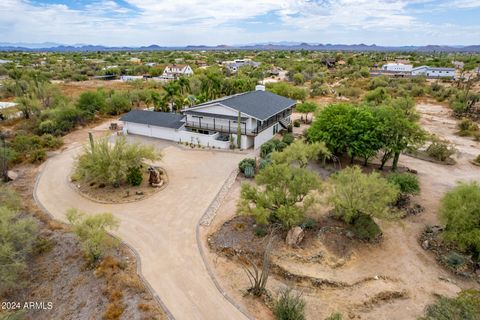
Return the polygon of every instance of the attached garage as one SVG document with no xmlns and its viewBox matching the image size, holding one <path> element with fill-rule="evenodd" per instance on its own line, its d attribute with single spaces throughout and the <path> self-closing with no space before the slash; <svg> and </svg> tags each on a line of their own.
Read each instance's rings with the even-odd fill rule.
<svg viewBox="0 0 480 320">
<path fill-rule="evenodd" d="M 119 118 L 124 123 L 123 130 L 125 134 L 133 134 L 157 138 L 174 141 L 180 141 L 180 135 L 179 130 L 183 129 L 184 124 L 183 120 L 184 116 L 179 114 L 141 110 L 134 110 Z"/>
</svg>

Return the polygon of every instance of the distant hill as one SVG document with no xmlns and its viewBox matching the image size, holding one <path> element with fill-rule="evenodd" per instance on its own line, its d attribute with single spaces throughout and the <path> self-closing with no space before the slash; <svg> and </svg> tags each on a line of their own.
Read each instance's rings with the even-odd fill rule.
<svg viewBox="0 0 480 320">
<path fill-rule="evenodd" d="M 51 43 L 36 44 L 18 43 L 0 43 L 0 51 L 50 52 L 84 52 L 107 51 L 147 51 L 182 50 L 280 50 L 305 50 L 328 51 L 338 51 L 387 52 L 449 52 L 480 53 L 480 45 L 458 46 L 435 45 L 419 46 L 383 46 L 360 44 L 347 45 L 345 44 L 318 44 L 287 42 L 265 43 L 241 45 L 220 45 L 214 46 L 198 45 L 176 46 L 161 46 L 154 44 L 149 46 L 131 47 L 127 46 L 123 47 L 112 47 L 100 45 L 88 45 L 84 44 L 74 45 L 66 45 Z"/>
</svg>

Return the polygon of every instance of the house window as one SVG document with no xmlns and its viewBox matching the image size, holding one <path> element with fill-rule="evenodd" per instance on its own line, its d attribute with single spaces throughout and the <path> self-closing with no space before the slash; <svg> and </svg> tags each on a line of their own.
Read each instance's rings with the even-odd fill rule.
<svg viewBox="0 0 480 320">
<path fill-rule="evenodd" d="M 274 125 L 273 128 L 273 134 L 276 134 L 278 131 L 278 123 Z"/>
</svg>

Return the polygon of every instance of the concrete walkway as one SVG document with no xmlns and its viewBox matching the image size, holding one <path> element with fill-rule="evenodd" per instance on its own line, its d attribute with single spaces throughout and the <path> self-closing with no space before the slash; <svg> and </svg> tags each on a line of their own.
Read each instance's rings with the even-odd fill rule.
<svg viewBox="0 0 480 320">
<path fill-rule="evenodd" d="M 224 152 L 184 150 L 174 146 L 169 146 L 163 149 L 164 157 L 160 165 L 167 170 L 169 177 L 169 184 L 164 190 L 140 202 L 114 205 L 95 203 L 81 196 L 69 186 L 68 178 L 72 168 L 75 155 L 82 150 L 77 148 L 65 151 L 51 158 L 44 164 L 34 192 L 38 202 L 58 220 L 66 221 L 65 216 L 66 210 L 73 207 L 88 213 L 110 212 L 120 219 L 120 228 L 114 233 L 137 251 L 141 261 L 142 274 L 172 314 L 175 319 L 247 319 L 244 315 L 221 294 L 210 277 L 200 254 L 196 239 L 196 227 L 200 219 L 230 174 L 245 155 Z"/>
</svg>

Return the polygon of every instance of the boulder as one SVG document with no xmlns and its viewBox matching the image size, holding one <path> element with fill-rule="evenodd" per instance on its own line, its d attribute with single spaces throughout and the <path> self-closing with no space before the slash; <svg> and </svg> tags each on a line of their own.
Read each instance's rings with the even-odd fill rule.
<svg viewBox="0 0 480 320">
<path fill-rule="evenodd" d="M 421 245 L 424 250 L 428 250 L 429 248 L 429 242 L 430 241 L 426 240 L 422 242 L 422 245 Z"/>
<path fill-rule="evenodd" d="M 286 241 L 287 245 L 292 246 L 296 246 L 300 244 L 304 237 L 304 231 L 301 227 L 297 226 L 289 230 L 287 234 Z"/>
<path fill-rule="evenodd" d="M 18 173 L 17 173 L 13 171 L 9 170 L 7 173 L 8 180 L 11 181 L 15 181 L 18 177 Z"/>
</svg>

